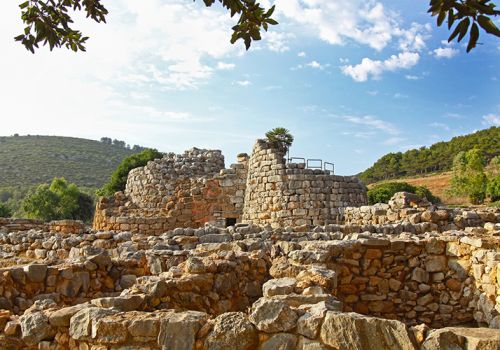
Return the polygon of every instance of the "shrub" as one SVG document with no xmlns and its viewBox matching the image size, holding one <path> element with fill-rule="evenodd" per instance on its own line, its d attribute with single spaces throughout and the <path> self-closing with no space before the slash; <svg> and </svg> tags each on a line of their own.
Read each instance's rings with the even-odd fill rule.
<svg viewBox="0 0 500 350">
<path fill-rule="evenodd" d="M 94 206 L 93 199 L 87 194 L 81 192 L 75 184 L 69 183 L 63 178 L 54 178 L 50 186 L 46 184 L 39 185 L 34 191 L 30 191 L 22 203 L 23 214 L 27 217 L 47 221 L 65 219 L 72 219 L 86 221 L 92 220 Z"/>
<path fill-rule="evenodd" d="M 111 176 L 110 180 L 100 189 L 96 191 L 97 195 L 102 196 L 112 196 L 116 192 L 125 190 L 128 175 L 130 171 L 135 168 L 144 166 L 150 161 L 158 158 L 162 158 L 163 154 L 159 152 L 155 149 L 147 149 L 139 153 L 125 158 Z"/>
<path fill-rule="evenodd" d="M 266 136 L 269 142 L 271 142 L 275 144 L 282 150 L 286 153 L 292 144 L 294 140 L 294 139 L 293 135 L 291 135 L 288 129 L 281 127 L 277 127 L 267 132 L 266 131 Z"/>
<path fill-rule="evenodd" d="M 478 204 L 483 202 L 486 196 L 487 177 L 484 172 L 485 162 L 484 158 L 478 149 L 472 149 L 466 152 L 459 152 L 455 157 L 453 161 L 453 176 L 451 180 L 451 194 L 458 196 L 468 196 L 469 200 L 474 204 Z"/>
<path fill-rule="evenodd" d="M 425 198 L 432 203 L 437 203 L 441 202 L 440 198 L 436 196 L 434 196 L 430 190 L 427 187 L 423 186 L 417 186 L 415 191 L 414 193 L 421 198 Z"/>
<path fill-rule="evenodd" d="M 488 181 L 486 192 L 487 197 L 493 202 L 499 201 L 500 199 L 500 175 L 496 175 Z"/>
<path fill-rule="evenodd" d="M 0 202 L 0 217 L 11 217 L 12 215 L 12 213 L 9 207 L 4 203 Z"/>
<path fill-rule="evenodd" d="M 403 182 L 390 182 L 378 185 L 374 187 L 367 192 L 369 204 L 382 203 L 387 203 L 395 193 L 400 192 L 408 192 L 413 193 L 417 195 L 421 198 L 425 198 L 432 203 L 436 203 L 440 201 L 438 197 L 434 196 L 429 189 L 424 186 L 414 186 L 410 184 Z"/>
<path fill-rule="evenodd" d="M 395 193 L 405 191 L 403 192 L 408 192 L 415 193 L 416 187 L 404 182 L 390 182 L 388 183 L 384 183 L 374 187 L 367 192 L 369 204 L 382 203 L 387 203 L 390 199 Z"/>
</svg>

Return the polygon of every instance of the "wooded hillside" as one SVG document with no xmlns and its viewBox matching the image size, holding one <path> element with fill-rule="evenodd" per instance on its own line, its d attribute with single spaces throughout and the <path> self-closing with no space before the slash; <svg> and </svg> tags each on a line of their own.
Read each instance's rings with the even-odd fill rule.
<svg viewBox="0 0 500 350">
<path fill-rule="evenodd" d="M 384 180 L 429 173 L 447 171 L 451 169 L 454 156 L 461 151 L 465 151 L 477 147 L 488 161 L 495 156 L 500 154 L 500 127 L 491 127 L 491 128 L 483 130 L 467 135 L 455 137 L 449 141 L 436 143 L 429 147 L 423 147 L 419 149 L 414 149 L 404 152 L 390 153 L 385 155 L 375 162 L 373 166 L 369 168 L 359 175 L 362 181 L 366 184 Z"/>
</svg>

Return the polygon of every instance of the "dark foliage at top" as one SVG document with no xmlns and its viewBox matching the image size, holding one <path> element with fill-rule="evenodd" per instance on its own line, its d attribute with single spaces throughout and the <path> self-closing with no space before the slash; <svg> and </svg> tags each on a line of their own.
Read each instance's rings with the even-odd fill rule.
<svg viewBox="0 0 500 350">
<path fill-rule="evenodd" d="M 138 167 L 145 166 L 149 161 L 163 157 L 163 154 L 159 152 L 155 149 L 146 149 L 140 153 L 130 156 L 124 159 L 113 173 L 108 181 L 102 188 L 97 191 L 97 194 L 101 196 L 110 196 L 119 191 L 123 191 L 126 185 L 128 174 L 131 170 Z"/>
</svg>

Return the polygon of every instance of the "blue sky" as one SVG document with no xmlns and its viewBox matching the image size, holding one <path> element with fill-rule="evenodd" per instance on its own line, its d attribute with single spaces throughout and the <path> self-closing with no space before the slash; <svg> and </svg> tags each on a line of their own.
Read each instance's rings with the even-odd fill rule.
<svg viewBox="0 0 500 350">
<path fill-rule="evenodd" d="M 435 20 L 426 13 L 427 1 L 388 1 L 286 0 L 264 1 L 264 5 L 277 4 L 276 17 L 280 23 L 246 53 L 241 43 L 229 45 L 230 29 L 235 22 L 218 6 L 207 10 L 201 1 L 177 0 L 110 0 L 104 2 L 110 11 L 108 24 L 102 25 L 79 19 L 77 23 L 90 38 L 87 46 L 88 52 L 75 54 L 64 50 L 50 52 L 45 48 L 33 55 L 11 39 L 23 30 L 16 1 L 2 1 L 0 7 L 4 19 L 0 25 L 0 135 L 25 134 L 61 135 L 98 139 L 103 136 L 121 139 L 129 143 L 153 147 L 165 152 L 180 152 L 193 146 L 222 149 L 226 157 L 226 166 L 233 162 L 237 153 L 251 151 L 254 140 L 273 127 L 284 126 L 296 137 L 290 155 L 334 161 L 338 174 L 353 174 L 364 170 L 385 153 L 418 147 L 494 125 L 500 125 L 500 41 L 482 32 L 479 47 L 467 55 L 463 44 L 447 44 L 448 30 L 435 27 Z"/>
</svg>

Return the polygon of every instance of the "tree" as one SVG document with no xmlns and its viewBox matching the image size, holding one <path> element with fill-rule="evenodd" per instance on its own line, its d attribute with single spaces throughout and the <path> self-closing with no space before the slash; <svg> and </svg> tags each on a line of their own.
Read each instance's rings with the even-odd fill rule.
<svg viewBox="0 0 500 350">
<path fill-rule="evenodd" d="M 288 129 L 281 127 L 276 127 L 266 133 L 266 136 L 269 142 L 271 142 L 277 145 L 279 149 L 286 153 L 292 144 L 294 140 L 294 137 L 290 134 Z"/>
<path fill-rule="evenodd" d="M 144 166 L 150 161 L 158 158 L 162 158 L 163 154 L 159 152 L 155 149 L 146 149 L 140 153 L 132 155 L 128 157 L 123 160 L 115 171 L 111 176 L 110 180 L 100 189 L 96 193 L 100 196 L 112 196 L 116 192 L 125 190 L 128 175 L 131 170 L 138 167 Z"/>
<path fill-rule="evenodd" d="M 454 159 L 453 164 L 453 176 L 451 180 L 451 193 L 460 196 L 467 196 L 473 204 L 478 204 L 484 201 L 486 194 L 487 178 L 484 172 L 485 161 L 480 151 L 476 148 L 465 152 L 459 152 Z"/>
<path fill-rule="evenodd" d="M 48 44 L 51 51 L 54 47 L 59 48 L 63 46 L 74 51 L 85 51 L 85 43 L 90 38 L 83 36 L 81 31 L 72 28 L 73 21 L 68 11 L 84 11 L 88 17 L 98 23 L 106 22 L 108 11 L 104 6 L 101 0 L 29 0 L 23 2 L 19 5 L 22 11 L 21 18 L 25 25 L 24 33 L 14 38 L 19 41 L 33 54 L 40 44 L 44 45 Z M 242 39 L 248 51 L 252 41 L 261 40 L 261 29 L 267 30 L 270 25 L 277 25 L 277 21 L 271 18 L 275 8 L 274 6 L 267 10 L 253 0 L 218 0 L 221 5 L 229 11 L 232 18 L 236 13 L 240 16 L 237 24 L 232 27 L 233 31 L 230 42 L 234 44 L 237 40 Z M 217 0 L 202 0 L 207 7 L 212 6 Z"/>
<path fill-rule="evenodd" d="M 9 207 L 4 203 L 0 202 L 0 218 L 12 217 L 12 213 Z"/>
<path fill-rule="evenodd" d="M 85 51 L 85 44 L 88 39 L 82 32 L 72 27 L 73 21 L 68 11 L 84 11 L 88 17 L 98 23 L 105 22 L 108 11 L 104 6 L 101 0 L 30 0 L 20 3 L 21 18 L 25 25 L 24 33 L 14 38 L 19 41 L 33 54 L 40 44 L 44 45 L 48 44 L 51 50 L 55 47 L 65 47 L 74 51 Z M 467 53 L 476 46 L 479 35 L 479 26 L 484 32 L 500 37 L 500 31 L 495 25 L 491 18 L 498 15 L 500 11 L 495 10 L 495 4 L 489 0 L 430 0 L 429 11 L 433 16 L 437 16 L 437 26 L 442 25 L 447 20 L 449 30 L 458 22 L 448 40 L 456 39 L 460 42 L 470 30 L 470 35 Z M 261 40 L 261 30 L 267 31 L 269 26 L 279 23 L 271 17 L 274 11 L 274 6 L 267 10 L 254 0 L 218 0 L 221 5 L 229 11 L 232 17 L 236 14 L 240 16 L 237 24 L 232 28 L 233 32 L 230 40 L 232 44 L 241 39 L 249 50 L 252 41 Z M 204 4 L 208 7 L 212 6 L 217 0 L 203 0 Z"/>
<path fill-rule="evenodd" d="M 71 219 L 89 221 L 93 215 L 93 199 L 88 195 L 80 191 L 76 185 L 68 182 L 63 178 L 54 178 L 50 185 L 46 184 L 39 185 L 34 191 L 30 191 L 22 203 L 23 214 L 30 218 L 38 219 L 46 221 L 65 219 Z"/>
</svg>

